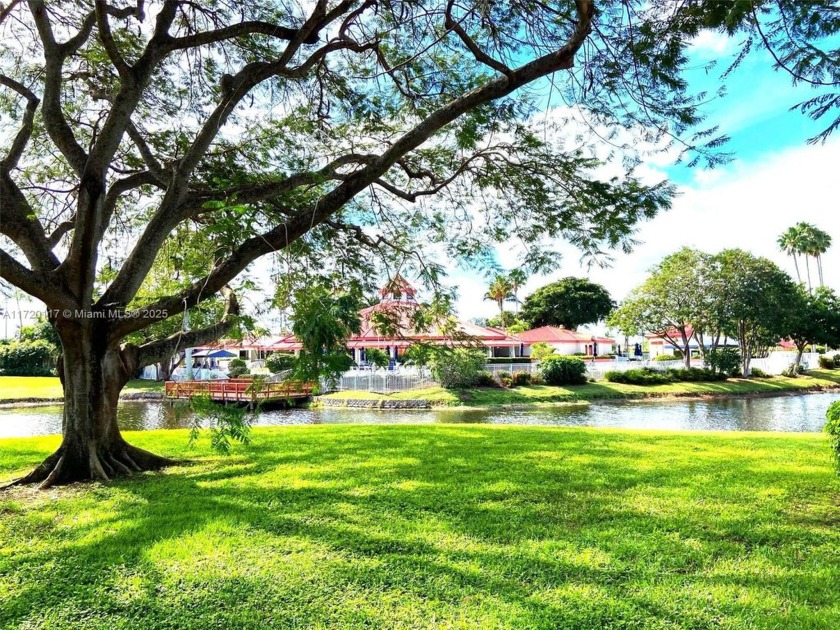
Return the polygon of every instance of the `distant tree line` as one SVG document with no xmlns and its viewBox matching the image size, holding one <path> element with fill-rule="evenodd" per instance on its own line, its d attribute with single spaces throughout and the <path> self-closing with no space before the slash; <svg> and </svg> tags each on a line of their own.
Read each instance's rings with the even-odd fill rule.
<svg viewBox="0 0 840 630">
<path fill-rule="evenodd" d="M 729 249 L 713 255 L 689 248 L 684 248 L 665 258 L 651 270 L 649 277 L 609 316 L 608 323 L 628 335 L 651 333 L 661 337 L 683 356 L 687 368 L 690 364 L 690 347 L 695 339 L 705 362 L 714 362 L 716 355 L 721 352 L 721 342 L 727 337 L 738 341 L 742 373 L 749 376 L 751 359 L 764 356 L 783 339 L 790 339 L 797 348 L 795 368 L 799 367 L 803 352 L 810 343 L 840 347 L 840 300 L 834 291 L 825 286 L 809 289 L 794 280 L 773 262 L 739 249 Z"/>
</svg>

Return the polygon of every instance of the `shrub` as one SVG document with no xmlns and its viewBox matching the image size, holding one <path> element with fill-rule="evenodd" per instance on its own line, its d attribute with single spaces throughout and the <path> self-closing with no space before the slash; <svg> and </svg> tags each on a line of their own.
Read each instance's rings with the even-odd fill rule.
<svg viewBox="0 0 840 630">
<path fill-rule="evenodd" d="M 431 371 L 433 377 L 445 388 L 465 388 L 477 386 L 487 383 L 487 379 L 493 383 L 491 386 L 496 386 L 495 382 L 485 369 L 486 355 L 483 350 L 472 348 L 458 348 L 450 349 L 446 348 L 436 353 L 432 360 Z"/>
<path fill-rule="evenodd" d="M 654 370 L 651 368 L 641 368 L 622 371 L 607 371 L 604 376 L 607 381 L 611 382 L 645 386 L 666 384 L 672 382 L 671 378 L 668 374 Z"/>
<path fill-rule="evenodd" d="M 825 355 L 821 355 L 818 359 L 818 364 L 821 369 L 833 369 L 835 366 L 835 359 Z"/>
<path fill-rule="evenodd" d="M 682 358 L 675 355 L 668 354 L 660 354 L 651 359 L 654 361 L 676 361 Z"/>
<path fill-rule="evenodd" d="M 835 354 L 833 357 L 834 365 L 835 367 L 840 368 L 840 354 Z"/>
<path fill-rule="evenodd" d="M 499 364 L 528 364 L 532 363 L 532 359 L 536 360 L 532 352 L 532 355 L 528 357 L 496 357 L 488 358 L 486 363 Z"/>
<path fill-rule="evenodd" d="M 550 385 L 574 385 L 586 383 L 586 365 L 582 360 L 575 358 L 559 356 L 553 356 L 545 359 L 540 365 L 540 373 L 545 382 Z"/>
<path fill-rule="evenodd" d="M 740 353 L 737 349 L 731 348 L 718 348 L 708 353 L 706 361 L 706 366 L 718 374 L 728 377 L 739 376 L 741 367 L 740 358 Z"/>
<path fill-rule="evenodd" d="M 273 374 L 275 374 L 293 369 L 295 362 L 295 355 L 288 353 L 282 353 L 278 352 L 269 355 L 265 360 L 265 367 Z"/>
<path fill-rule="evenodd" d="M 531 345 L 530 353 L 532 358 L 537 361 L 541 361 L 548 357 L 556 354 L 556 349 L 545 342 L 538 342 Z"/>
<path fill-rule="evenodd" d="M 540 372 L 536 371 L 531 373 L 531 385 L 545 385 L 545 381 Z"/>
<path fill-rule="evenodd" d="M 751 368 L 750 372 L 750 376 L 754 378 L 769 378 L 770 376 L 769 374 L 759 368 Z"/>
<path fill-rule="evenodd" d="M 805 373 L 805 369 L 803 365 L 791 364 L 787 369 L 783 370 L 782 375 L 786 377 L 793 378 Z"/>
<path fill-rule="evenodd" d="M 828 409 L 826 416 L 828 421 L 825 426 L 825 430 L 829 435 L 830 445 L 832 449 L 834 462 L 837 473 L 840 475 L 840 400 L 832 404 Z"/>
<path fill-rule="evenodd" d="M 509 388 L 511 386 L 512 378 L 511 374 L 506 372 L 498 372 L 495 376 L 495 380 L 497 381 L 498 385 L 505 388 Z"/>
<path fill-rule="evenodd" d="M 53 374 L 55 365 L 55 347 L 43 338 L 33 341 L 13 342 L 0 346 L 0 373 L 9 376 L 48 376 Z"/>
<path fill-rule="evenodd" d="M 241 359 L 234 359 L 230 361 L 228 368 L 228 376 L 231 378 L 236 378 L 244 376 L 248 376 L 250 372 L 245 360 Z"/>
<path fill-rule="evenodd" d="M 516 371 L 511 376 L 511 382 L 510 386 L 515 387 L 526 386 L 531 385 L 532 381 L 531 375 L 529 372 L 521 371 Z"/>
<path fill-rule="evenodd" d="M 703 382 L 724 380 L 726 377 L 715 373 L 713 370 L 706 368 L 691 368 L 687 369 L 683 368 L 672 368 L 664 371 L 671 381 L 686 382 Z"/>
<path fill-rule="evenodd" d="M 489 387 L 498 388 L 500 385 L 489 371 L 483 370 L 479 374 L 475 383 L 475 386 L 480 387 Z"/>
<path fill-rule="evenodd" d="M 383 369 L 388 367 L 390 363 L 390 357 L 386 351 L 378 348 L 369 348 L 365 350 L 365 355 L 368 362 L 375 368 Z"/>
</svg>

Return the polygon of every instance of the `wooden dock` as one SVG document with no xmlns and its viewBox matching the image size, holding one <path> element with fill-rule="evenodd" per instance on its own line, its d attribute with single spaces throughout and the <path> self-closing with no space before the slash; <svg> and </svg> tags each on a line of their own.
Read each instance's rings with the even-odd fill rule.
<svg viewBox="0 0 840 630">
<path fill-rule="evenodd" d="M 244 378 L 235 378 L 223 380 L 166 381 L 165 386 L 165 398 L 170 399 L 188 399 L 199 396 L 207 397 L 216 402 L 249 404 L 250 405 L 291 402 L 306 399 L 312 395 L 313 383 L 291 382 L 262 382 Z"/>
</svg>

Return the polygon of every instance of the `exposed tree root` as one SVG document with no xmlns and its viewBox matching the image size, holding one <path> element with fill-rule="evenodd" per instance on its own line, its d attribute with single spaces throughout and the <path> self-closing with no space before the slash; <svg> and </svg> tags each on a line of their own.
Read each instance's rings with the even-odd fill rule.
<svg viewBox="0 0 840 630">
<path fill-rule="evenodd" d="M 47 489 L 53 486 L 93 480 L 106 482 L 121 476 L 128 476 L 138 473 L 158 470 L 181 462 L 156 455 L 118 440 L 107 449 L 97 449 L 92 442 L 87 450 L 87 457 L 81 457 L 77 450 L 72 451 L 63 445 L 29 474 L 4 486 L 0 490 L 19 486 L 38 485 L 39 489 Z"/>
</svg>

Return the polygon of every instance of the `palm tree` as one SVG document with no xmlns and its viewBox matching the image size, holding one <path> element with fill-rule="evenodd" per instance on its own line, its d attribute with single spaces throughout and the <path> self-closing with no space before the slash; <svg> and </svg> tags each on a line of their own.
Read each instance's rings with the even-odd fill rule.
<svg viewBox="0 0 840 630">
<path fill-rule="evenodd" d="M 818 267 L 818 274 L 820 286 L 824 286 L 824 280 L 822 264 L 822 255 L 830 248 L 832 241 L 830 234 L 814 226 L 812 236 L 812 254 L 816 259 Z"/>
<path fill-rule="evenodd" d="M 527 280 L 527 276 L 521 268 L 517 268 L 510 271 L 507 276 L 510 284 L 515 306 L 515 311 L 518 315 L 519 305 L 518 292 Z"/>
<path fill-rule="evenodd" d="M 832 240 L 830 235 L 812 224 L 805 222 L 799 222 L 792 229 L 796 230 L 797 234 L 797 245 L 800 253 L 804 254 L 808 271 L 808 281 L 809 293 L 812 289 L 810 275 L 809 258 L 813 257 L 817 263 L 818 275 L 821 287 L 824 285 L 821 256 L 827 251 L 831 244 Z"/>
<path fill-rule="evenodd" d="M 791 227 L 781 234 L 777 240 L 779 248 L 793 259 L 797 276 L 797 280 L 801 285 L 802 281 L 797 257 L 801 252 L 801 242 L 800 233 L 796 227 Z"/>
<path fill-rule="evenodd" d="M 496 302 L 500 310 L 500 315 L 504 313 L 504 301 L 511 297 L 512 287 L 510 280 L 503 275 L 498 274 L 490 285 L 484 299 L 488 300 L 492 300 Z"/>
</svg>

